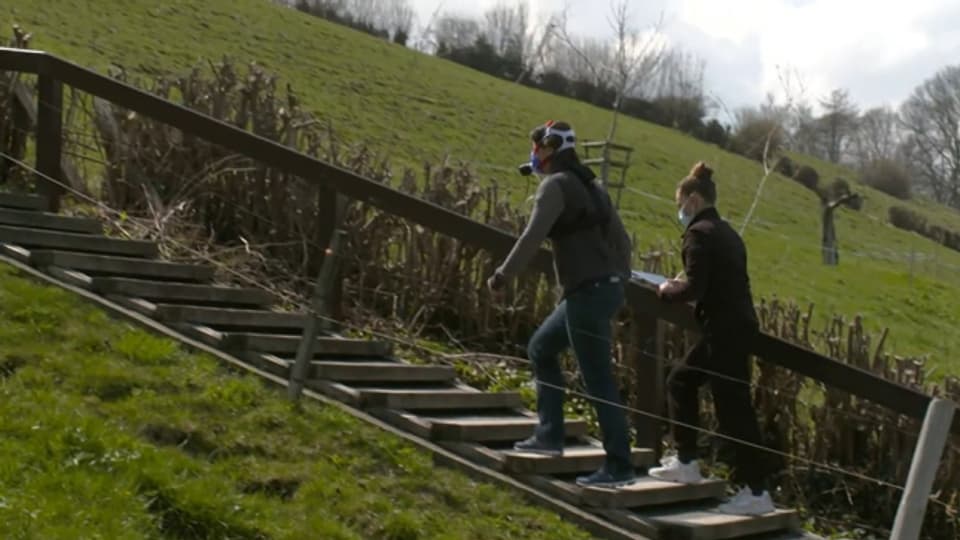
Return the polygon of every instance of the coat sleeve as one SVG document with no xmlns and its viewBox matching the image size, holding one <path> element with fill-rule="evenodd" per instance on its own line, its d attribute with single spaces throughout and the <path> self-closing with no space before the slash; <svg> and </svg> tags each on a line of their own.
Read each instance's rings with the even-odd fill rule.
<svg viewBox="0 0 960 540">
<path fill-rule="evenodd" d="M 511 251 L 497 271 L 505 277 L 514 277 L 524 269 L 535 255 L 564 209 L 564 201 L 562 189 L 555 178 L 549 177 L 540 184 L 537 192 L 532 213 L 524 231 L 518 239 Z"/>
<path fill-rule="evenodd" d="M 709 258 L 706 243 L 707 239 L 704 233 L 695 229 L 689 229 L 684 238 L 682 251 L 685 268 L 686 279 L 680 282 L 679 286 L 672 291 L 663 293 L 661 297 L 665 302 L 678 303 L 702 300 L 706 290 L 711 271 Z"/>
</svg>

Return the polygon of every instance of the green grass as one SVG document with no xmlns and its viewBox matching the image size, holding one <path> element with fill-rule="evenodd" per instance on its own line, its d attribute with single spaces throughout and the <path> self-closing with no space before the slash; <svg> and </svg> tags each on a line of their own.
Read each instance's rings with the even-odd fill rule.
<svg viewBox="0 0 960 540">
<path fill-rule="evenodd" d="M 432 465 L 429 456 L 404 441 L 357 420 L 336 408 L 306 401 L 300 408 L 290 404 L 281 390 L 263 385 L 257 378 L 229 373 L 212 358 L 187 352 L 176 344 L 115 321 L 64 291 L 35 284 L 0 265 L 0 467 L 0 539 L 174 539 L 178 538 L 303 539 L 547 538 L 582 539 L 591 537 L 548 512 L 529 506 L 515 494 Z"/>
<path fill-rule="evenodd" d="M 114 62 L 140 74 L 187 70 L 199 61 L 229 55 L 243 62 L 255 60 L 286 78 L 301 95 L 305 104 L 351 142 L 365 142 L 400 165 L 414 165 L 448 156 L 477 163 L 509 167 L 525 158 L 529 147 L 525 139 L 528 129 L 550 117 L 571 120 L 583 140 L 605 135 L 611 113 L 587 105 L 518 86 L 393 45 L 262 0 L 151 1 L 7 0 L 0 9 L 0 24 L 19 22 L 35 34 L 34 45 L 101 71 Z M 954 331 L 960 321 L 960 254 L 885 224 L 890 198 L 864 187 L 869 199 L 863 212 L 840 211 L 837 222 L 842 266 L 828 269 L 820 263 L 818 203 L 814 195 L 787 179 L 774 175 L 766 186 L 754 222 L 744 235 L 750 250 L 752 279 L 757 294 L 817 303 L 816 326 L 822 328 L 828 313 L 864 314 L 870 331 L 892 326 L 891 347 L 900 354 L 929 354 L 941 369 L 956 371 L 960 332 Z M 632 119 L 623 119 L 617 140 L 637 148 L 627 183 L 637 189 L 667 198 L 694 161 L 705 158 L 716 168 L 723 212 L 733 220 L 741 220 L 750 205 L 761 174 L 759 165 L 668 129 Z M 628 228 L 638 236 L 642 247 L 678 239 L 674 206 L 631 192 L 624 195 L 623 209 Z M 496 181 L 518 201 L 528 186 L 518 176 L 477 164 L 481 179 Z M 938 221 L 960 229 L 959 213 L 920 201 L 908 203 Z M 839 176 L 853 179 L 849 171 L 821 164 L 824 180 Z M 910 251 L 918 254 L 911 272 Z"/>
</svg>

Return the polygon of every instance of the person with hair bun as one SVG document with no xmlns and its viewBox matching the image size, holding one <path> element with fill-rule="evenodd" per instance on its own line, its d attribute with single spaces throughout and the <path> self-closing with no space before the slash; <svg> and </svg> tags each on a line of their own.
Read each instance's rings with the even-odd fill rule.
<svg viewBox="0 0 960 540">
<path fill-rule="evenodd" d="M 683 279 L 671 279 L 660 285 L 658 294 L 662 301 L 670 303 L 695 302 L 695 316 L 701 328 L 701 336 L 682 362 L 671 371 L 667 381 L 671 416 L 675 421 L 672 431 L 678 455 L 665 458 L 661 466 L 648 471 L 651 476 L 668 481 L 693 484 L 702 481 L 697 455 L 697 433 L 694 428 L 699 427 L 699 388 L 706 383 L 710 384 L 721 431 L 739 442 L 735 446 L 734 480 L 746 485 L 732 498 L 717 509 L 725 514 L 759 515 L 776 511 L 766 486 L 766 474 L 761 446 L 761 436 L 750 392 L 751 373 L 750 354 L 759 326 L 753 303 L 748 273 L 746 248 L 740 236 L 719 214 L 716 208 L 717 190 L 712 171 L 705 163 L 699 161 L 679 184 L 675 194 L 679 220 L 684 227 L 682 254 L 685 270 Z"/>
<path fill-rule="evenodd" d="M 533 258 L 544 241 L 549 238 L 552 244 L 555 272 L 563 291 L 561 301 L 529 340 L 528 351 L 536 380 L 538 424 L 531 437 L 516 444 L 514 450 L 553 456 L 562 455 L 566 436 L 564 430 L 564 376 L 560 361 L 560 354 L 572 347 L 600 425 L 606 458 L 603 467 L 595 473 L 577 478 L 577 483 L 585 486 L 618 487 L 635 481 L 635 472 L 631 461 L 629 428 L 612 368 L 612 320 L 624 303 L 624 285 L 631 275 L 631 242 L 609 196 L 592 171 L 581 163 L 575 151 L 576 136 L 570 124 L 551 121 L 534 129 L 530 136 L 533 146 L 529 162 L 520 167 L 521 174 L 537 173 L 542 179 L 534 199 L 534 207 L 525 229 L 504 261 L 488 280 L 488 287 L 497 294 L 505 287 L 507 280 L 519 274 Z"/>
</svg>

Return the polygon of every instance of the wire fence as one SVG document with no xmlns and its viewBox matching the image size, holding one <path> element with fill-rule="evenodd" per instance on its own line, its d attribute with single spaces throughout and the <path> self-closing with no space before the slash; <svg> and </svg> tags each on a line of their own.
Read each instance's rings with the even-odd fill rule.
<svg viewBox="0 0 960 540">
<path fill-rule="evenodd" d="M 185 243 L 178 243 L 177 238 L 165 237 L 161 241 L 173 243 L 183 252 L 192 253 L 197 260 L 202 260 L 233 276 L 237 279 L 270 290 L 293 305 L 304 305 L 304 299 L 297 295 L 293 295 L 272 283 L 246 275 L 235 268 L 218 260 L 208 252 L 197 250 Z M 764 450 L 799 464 L 866 482 L 873 482 L 893 490 L 903 489 L 898 484 L 833 464 L 762 445 L 756 445 Z M 388 332 L 374 331 L 367 327 L 352 324 L 351 329 L 361 333 L 374 335 L 445 361 L 458 362 L 477 357 L 475 353 L 465 352 L 454 354 L 441 351 Z M 808 408 L 820 407 L 854 422 L 879 422 L 886 429 L 897 431 L 906 438 L 915 437 L 916 430 L 904 428 L 898 424 L 880 419 L 873 419 L 868 415 L 823 404 L 819 405 L 800 400 L 800 404 Z M 56 182 L 73 195 L 93 203 L 120 223 L 135 224 L 123 210 L 105 205 L 99 200 L 60 182 Z M 97 159 L 85 154 L 96 151 L 97 139 L 95 135 L 72 130 L 67 134 L 78 142 L 85 141 L 91 145 L 73 153 L 75 157 L 87 160 Z M 236 212 L 246 213 L 264 223 L 273 226 L 279 225 L 269 218 L 228 200 L 217 192 L 210 192 L 209 196 L 218 198 Z M 327 247 L 299 239 L 284 243 L 255 241 L 242 248 L 249 253 L 279 245 L 293 245 L 297 242 L 311 244 L 314 248 L 322 250 Z M 627 413 L 655 419 L 668 424 L 673 422 L 670 418 L 626 405 L 618 405 Z M 632 345 L 621 345 L 630 354 L 643 356 L 652 361 L 667 363 L 673 360 L 647 352 Z M 767 386 L 754 381 L 739 381 L 758 392 L 774 396 L 781 389 Z M 528 360 L 512 355 L 482 355 L 489 358 L 521 365 L 529 365 Z M 743 444 L 753 444 L 746 441 L 738 441 L 709 429 L 697 428 L 703 434 Z M 668 199 L 651 193 L 639 194 L 666 204 L 674 204 Z M 581 390 L 572 389 L 569 393 L 573 396 L 587 400 L 592 398 Z M 455 294 L 458 290 L 431 284 L 446 294 Z M 938 504 L 949 511 L 955 511 L 954 507 L 938 500 Z M 20 166 L 37 175 L 36 170 L 19 161 Z M 784 251 L 784 259 L 789 255 L 789 244 Z M 101 160 L 97 165 L 106 166 L 108 160 Z M 759 227 L 765 233 L 777 234 Z M 378 289 L 377 294 L 390 294 Z M 784 235 L 779 235 L 783 239 L 792 240 Z M 353 286 L 362 289 L 362 283 Z M 149 228 L 151 224 L 144 224 L 143 228 Z M 8 161 L 12 157 L 4 154 Z M 130 231 L 129 236 L 137 235 Z M 869 252 L 861 255 L 867 257 Z"/>
<path fill-rule="evenodd" d="M 698 426 L 681 423 L 672 418 L 619 403 L 598 399 L 582 391 L 534 379 L 535 384 L 564 391 L 569 394 L 591 402 L 604 404 L 620 408 L 624 412 L 649 418 L 671 425 L 685 427 L 711 437 L 754 448 L 785 459 L 824 471 L 867 482 L 902 492 L 904 486 L 846 468 L 815 460 L 790 452 L 786 452 L 754 442 L 742 440 L 717 431 Z M 349 323 L 319 314 L 312 314 L 333 323 L 342 324 L 359 333 L 376 337 L 426 354 L 431 357 L 454 362 L 477 357 L 474 353 L 450 353 L 392 334 Z M 170 242 L 177 244 L 179 248 L 192 253 L 212 266 L 224 271 L 249 284 L 267 290 L 276 289 L 272 285 L 252 276 L 242 273 L 211 256 L 173 238 L 167 238 Z M 60 186 L 73 195 L 95 205 L 107 214 L 117 219 L 129 220 L 125 212 L 108 206 L 101 201 L 74 188 L 63 182 L 46 176 L 22 161 L 0 152 L 3 157 Z M 776 393 L 779 389 L 769 388 L 715 371 L 689 366 L 713 377 L 734 381 L 758 390 Z M 516 356 L 495 354 L 483 354 L 488 358 L 530 366 L 530 360 Z M 630 347 L 632 353 L 640 354 L 654 361 L 669 362 L 666 358 L 648 352 L 636 347 Z M 611 347 L 615 345 L 612 339 L 573 327 L 571 332 L 593 338 L 607 340 Z M 877 419 L 842 410 L 833 411 L 857 420 L 875 422 Z M 912 439 L 918 436 L 918 431 L 906 431 L 895 425 L 887 425 Z M 933 498 L 934 503 L 952 513 L 957 510 L 951 505 Z M 292 301 L 302 304 L 304 300 L 283 291 L 278 292 Z"/>
</svg>

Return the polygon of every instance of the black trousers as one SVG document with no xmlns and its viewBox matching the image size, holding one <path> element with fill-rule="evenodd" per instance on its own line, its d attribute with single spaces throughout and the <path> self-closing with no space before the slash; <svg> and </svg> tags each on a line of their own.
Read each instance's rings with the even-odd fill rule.
<svg viewBox="0 0 960 540">
<path fill-rule="evenodd" d="M 749 329 L 704 337 L 688 352 L 683 363 L 675 367 L 668 376 L 668 389 L 671 416 L 679 423 L 700 427 L 699 388 L 706 383 L 710 383 L 721 434 L 760 446 L 762 440 L 750 391 L 751 369 L 749 355 L 750 347 L 757 334 L 755 330 Z M 763 451 L 753 447 L 731 442 L 735 448 L 734 479 L 756 491 L 765 489 L 766 479 L 765 455 Z M 697 431 L 675 424 L 672 428 L 680 460 L 686 463 L 697 458 Z"/>
</svg>

